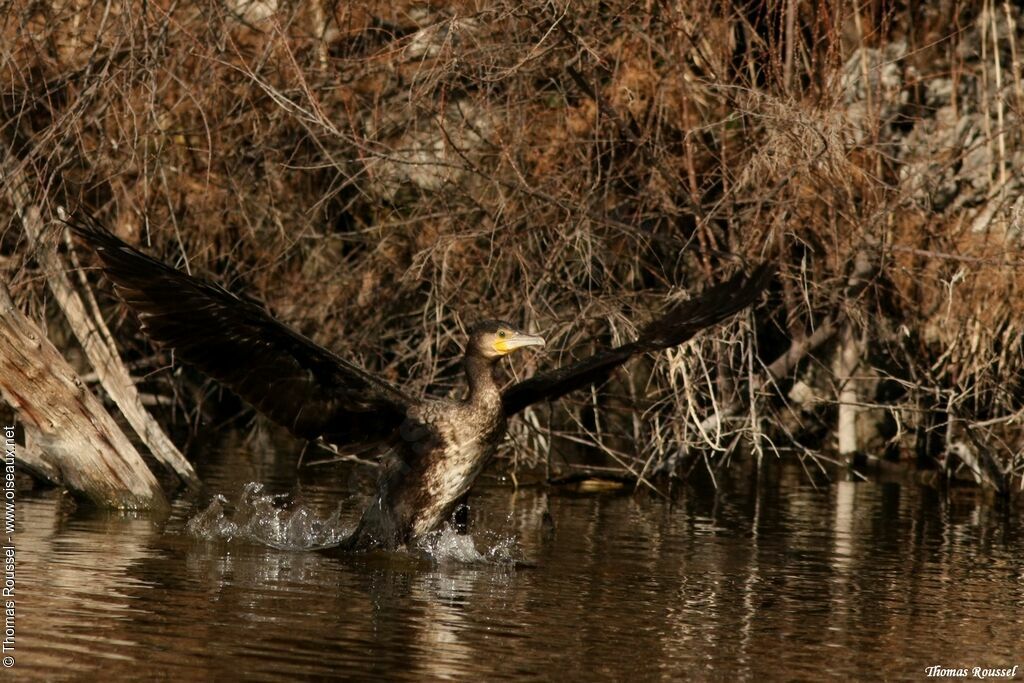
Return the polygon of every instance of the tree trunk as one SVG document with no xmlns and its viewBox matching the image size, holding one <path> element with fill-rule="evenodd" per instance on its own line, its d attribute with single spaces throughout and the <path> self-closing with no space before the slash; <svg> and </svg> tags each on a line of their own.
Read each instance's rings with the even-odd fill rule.
<svg viewBox="0 0 1024 683">
<path fill-rule="evenodd" d="M 848 464 L 853 464 L 863 447 L 858 434 L 858 418 L 864 399 L 858 377 L 867 339 L 866 328 L 863 335 L 859 333 L 855 322 L 856 316 L 848 316 L 842 332 L 835 362 L 835 373 L 839 388 L 837 399 L 838 411 L 837 429 L 839 455 Z M 856 254 L 846 290 L 847 305 L 852 307 L 857 299 L 862 296 L 876 268 L 867 250 L 861 249 Z"/>
<path fill-rule="evenodd" d="M 858 381 L 855 374 L 860 363 L 860 345 L 851 323 L 847 323 L 843 330 L 837 355 L 835 373 L 839 384 L 838 401 L 838 421 L 837 430 L 839 456 L 848 464 L 852 463 L 860 448 L 857 430 L 857 420 L 860 407 L 860 395 L 858 389 Z"/>
</svg>

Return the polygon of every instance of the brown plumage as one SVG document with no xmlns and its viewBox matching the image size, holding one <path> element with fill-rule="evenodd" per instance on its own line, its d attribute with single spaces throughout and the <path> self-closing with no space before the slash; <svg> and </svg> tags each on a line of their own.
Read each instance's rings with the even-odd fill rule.
<svg viewBox="0 0 1024 683">
<path fill-rule="evenodd" d="M 750 277 L 739 274 L 691 300 L 671 306 L 649 325 L 636 341 L 601 352 L 558 370 L 543 373 L 501 390 L 493 375 L 498 359 L 519 348 L 544 345 L 543 339 L 523 333 L 502 321 L 486 321 L 471 328 L 464 360 L 469 389 L 465 400 L 414 398 L 279 323 L 265 309 L 214 284 L 187 275 L 146 256 L 87 217 L 67 222 L 72 231 L 98 253 L 105 273 L 125 303 L 137 313 L 146 334 L 158 344 L 174 350 L 176 356 L 224 384 L 264 414 L 304 439 L 322 439 L 348 448 L 374 446 L 388 450 L 378 492 L 348 543 L 348 547 L 394 546 L 411 542 L 440 527 L 452 514 L 504 436 L 507 419 L 528 406 L 606 379 L 612 371 L 635 355 L 681 344 L 699 331 L 730 316 L 750 304 L 766 286 L 774 269 L 762 264 Z"/>
</svg>

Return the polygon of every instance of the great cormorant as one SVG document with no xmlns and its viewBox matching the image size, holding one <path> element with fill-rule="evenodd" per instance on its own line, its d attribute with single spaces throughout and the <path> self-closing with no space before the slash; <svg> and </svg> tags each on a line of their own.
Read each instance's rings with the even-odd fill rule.
<svg viewBox="0 0 1024 683">
<path fill-rule="evenodd" d="M 89 217 L 68 221 L 69 227 L 98 253 L 105 273 L 125 303 L 137 313 L 146 334 L 161 346 L 172 349 L 176 356 L 228 387 L 262 413 L 304 439 L 319 439 L 348 448 L 383 446 L 388 450 L 377 494 L 346 545 L 350 547 L 394 547 L 423 537 L 449 520 L 505 434 L 507 419 L 535 402 L 554 399 L 608 377 L 610 372 L 637 354 L 679 345 L 701 330 L 727 318 L 750 304 L 766 286 L 774 270 L 763 264 L 749 277 L 739 274 L 692 299 L 671 305 L 630 343 L 603 351 L 559 369 L 501 388 L 493 375 L 498 359 L 518 349 L 545 344 L 543 338 L 527 334 L 502 321 L 485 321 L 471 328 L 463 362 L 469 384 L 465 400 L 417 398 L 349 362 L 278 322 L 262 307 L 223 288 L 174 269 L 129 246 Z"/>
</svg>

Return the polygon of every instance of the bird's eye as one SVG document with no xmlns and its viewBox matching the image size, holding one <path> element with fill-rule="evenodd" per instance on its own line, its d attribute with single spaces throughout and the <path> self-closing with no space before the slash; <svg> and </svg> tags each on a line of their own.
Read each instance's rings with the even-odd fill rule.
<svg viewBox="0 0 1024 683">
<path fill-rule="evenodd" d="M 505 338 L 506 336 L 506 332 L 502 330 L 497 333 L 497 336 L 500 338 Z"/>
</svg>

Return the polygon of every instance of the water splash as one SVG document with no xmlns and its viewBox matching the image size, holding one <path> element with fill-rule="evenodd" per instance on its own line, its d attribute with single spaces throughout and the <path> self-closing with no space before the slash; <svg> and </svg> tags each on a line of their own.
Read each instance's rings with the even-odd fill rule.
<svg viewBox="0 0 1024 683">
<path fill-rule="evenodd" d="M 290 509 L 282 509 L 278 502 L 287 499 L 287 495 L 271 495 L 264 493 L 264 485 L 252 482 L 246 485 L 235 505 L 231 506 L 227 498 L 218 494 L 207 507 L 189 520 L 185 528 L 192 536 L 204 540 L 247 540 L 286 550 L 311 550 L 335 545 L 351 533 L 351 529 L 344 527 L 341 522 L 341 505 L 330 516 L 323 517 L 305 505 L 298 505 Z"/>
<path fill-rule="evenodd" d="M 492 532 L 483 532 L 476 538 L 467 534 L 460 534 L 453 525 L 447 523 L 440 529 L 428 534 L 417 543 L 417 549 L 426 554 L 438 564 L 483 564 L 513 567 L 522 561 L 522 555 L 516 538 L 511 535 L 504 535 Z"/>
<path fill-rule="evenodd" d="M 353 531 L 341 522 L 341 504 L 331 516 L 324 517 L 304 504 L 282 509 L 281 502 L 287 500 L 287 494 L 269 495 L 262 484 L 253 481 L 245 486 L 237 501 L 232 505 L 224 495 L 217 494 L 207 507 L 193 516 L 186 524 L 186 531 L 195 538 L 211 541 L 225 541 L 240 540 L 253 542 L 284 550 L 315 550 L 336 546 Z M 424 554 L 436 564 L 491 565 L 512 567 L 522 562 L 522 554 L 514 535 L 484 531 L 472 536 L 459 533 L 452 524 L 446 523 L 442 528 L 421 538 L 411 551 Z"/>
</svg>

